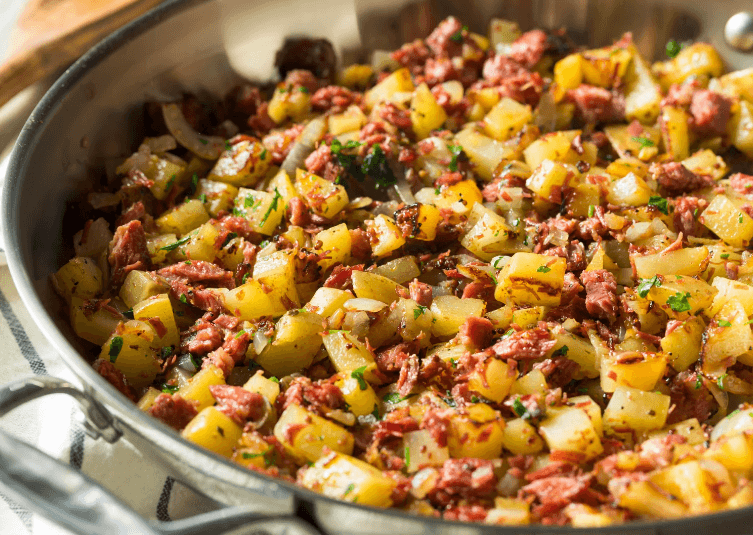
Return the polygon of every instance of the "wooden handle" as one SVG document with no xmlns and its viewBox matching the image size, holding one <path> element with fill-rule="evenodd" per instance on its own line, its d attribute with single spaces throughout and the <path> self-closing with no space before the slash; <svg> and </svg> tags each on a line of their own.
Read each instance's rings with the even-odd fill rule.
<svg viewBox="0 0 753 535">
<path fill-rule="evenodd" d="M 59 0 L 55 3 L 48 0 L 38 0 L 30 5 L 21 17 L 12 42 L 21 43 L 24 49 L 18 51 L 0 67 L 0 107 L 23 89 L 44 78 L 60 71 L 72 63 L 102 38 L 159 4 L 161 0 L 113 0 L 108 3 L 101 0 Z M 100 9 L 82 9 L 90 4 Z"/>
</svg>

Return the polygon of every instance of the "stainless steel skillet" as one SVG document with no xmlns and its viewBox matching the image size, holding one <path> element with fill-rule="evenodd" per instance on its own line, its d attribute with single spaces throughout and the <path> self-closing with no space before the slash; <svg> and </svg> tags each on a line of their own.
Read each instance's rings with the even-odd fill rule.
<svg viewBox="0 0 753 535">
<path fill-rule="evenodd" d="M 339 501 L 250 472 L 181 439 L 177 433 L 139 411 L 91 368 L 82 342 L 75 337 L 46 278 L 66 260 L 70 232 L 64 224 L 65 203 L 87 191 L 108 160 L 128 154 L 140 139 L 141 103 L 150 98 L 168 98 L 184 90 L 220 94 L 242 76 L 267 80 L 272 74 L 272 57 L 286 35 L 307 35 L 331 39 L 344 62 L 366 59 L 365 51 L 376 48 L 390 49 L 427 33 L 446 15 L 456 14 L 473 29 L 484 32 L 489 17 L 496 16 L 518 20 L 524 28 L 566 26 L 578 41 L 600 46 L 631 29 L 643 54 L 656 55 L 669 39 L 700 39 L 714 42 L 733 69 L 753 66 L 753 55 L 727 46 L 723 30 L 729 18 L 749 6 L 745 1 L 634 0 L 628 4 L 604 0 L 500 0 L 485 2 L 356 0 L 251 2 L 243 0 L 170 0 L 98 44 L 67 71 L 47 93 L 26 124 L 13 153 L 2 203 L 2 222 L 9 266 L 18 291 L 36 322 L 84 386 L 80 387 L 39 377 L 0 389 L 0 414 L 38 396 L 63 391 L 82 401 L 92 434 L 109 441 L 127 440 L 186 484 L 228 507 L 219 512 L 167 525 L 145 522 L 81 475 L 0 434 L 0 481 L 12 495 L 81 533 L 146 532 L 214 532 L 242 525 L 255 529 L 286 525 L 299 532 L 336 534 L 563 533 L 583 532 L 624 534 L 737 533 L 752 532 L 753 510 L 747 509 L 677 521 L 644 522 L 594 530 L 580 530 L 537 526 L 506 528 L 457 523 L 416 517 L 394 510 L 378 510 Z"/>
</svg>

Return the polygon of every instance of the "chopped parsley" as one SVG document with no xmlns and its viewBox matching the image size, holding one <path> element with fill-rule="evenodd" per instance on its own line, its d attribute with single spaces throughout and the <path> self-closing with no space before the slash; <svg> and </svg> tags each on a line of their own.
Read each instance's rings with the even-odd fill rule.
<svg viewBox="0 0 753 535">
<path fill-rule="evenodd" d="M 236 207 L 235 206 L 232 210 L 232 212 L 233 216 L 238 217 L 243 217 L 245 216 L 245 212 Z"/>
<path fill-rule="evenodd" d="M 738 223 L 741 224 L 743 223 L 743 215 L 741 212 L 738 217 Z"/>
<path fill-rule="evenodd" d="M 406 466 L 409 466 L 410 464 L 410 448 L 407 446 L 405 446 L 404 451 L 404 457 Z"/>
<path fill-rule="evenodd" d="M 241 338 L 245 333 L 246 335 L 246 331 L 242 329 L 236 334 L 234 338 L 237 339 Z"/>
<path fill-rule="evenodd" d="M 443 401 L 450 407 L 453 408 L 457 407 L 457 404 L 452 396 L 450 390 L 446 390 L 446 397 L 444 397 L 440 396 Z"/>
<path fill-rule="evenodd" d="M 441 188 L 439 187 L 435 187 L 434 191 L 436 196 L 441 194 Z"/>
<path fill-rule="evenodd" d="M 234 232 L 230 232 L 225 239 L 222 244 L 221 249 L 228 245 L 229 242 L 234 239 L 238 237 L 237 233 Z"/>
<path fill-rule="evenodd" d="M 678 55 L 682 48 L 682 47 L 678 42 L 674 40 L 670 40 L 666 45 L 665 49 L 666 55 L 670 58 L 674 58 Z"/>
<path fill-rule="evenodd" d="M 202 203 L 206 203 L 207 202 L 207 198 L 206 194 L 203 194 L 203 193 L 199 195 L 199 199 Z"/>
<path fill-rule="evenodd" d="M 203 145 L 207 145 L 209 142 L 209 141 L 203 138 L 199 138 L 199 140 Z"/>
<path fill-rule="evenodd" d="M 179 390 L 179 386 L 175 385 L 170 385 L 166 383 L 162 385 L 161 389 L 162 393 L 173 394 Z"/>
<path fill-rule="evenodd" d="M 189 357 L 190 361 L 192 364 L 197 370 L 201 368 L 203 360 L 200 357 L 198 361 L 197 358 L 194 354 L 190 353 L 189 352 Z"/>
<path fill-rule="evenodd" d="M 349 150 L 350 149 L 354 149 L 360 147 L 362 143 L 352 140 L 348 141 L 344 146 L 338 139 L 333 139 L 330 148 L 331 152 L 336 155 L 339 164 L 346 169 L 349 169 L 355 162 L 357 155 L 344 153 L 343 149 Z"/>
<path fill-rule="evenodd" d="M 374 408 L 371 414 L 377 421 L 381 418 L 378 406 L 376 403 L 374 406 Z"/>
<path fill-rule="evenodd" d="M 255 198 L 250 195 L 244 198 L 244 208 L 251 208 L 255 202 Z"/>
<path fill-rule="evenodd" d="M 260 160 L 265 160 L 267 155 L 267 150 L 268 149 L 264 148 L 260 155 Z"/>
<path fill-rule="evenodd" d="M 717 386 L 722 390 L 724 390 L 724 380 L 728 375 L 729 374 L 725 373 L 718 378 L 717 382 Z"/>
<path fill-rule="evenodd" d="M 478 403 L 480 402 L 480 398 L 478 396 L 474 395 L 472 395 L 471 398 L 471 402 L 474 403 Z"/>
<path fill-rule="evenodd" d="M 732 324 L 729 321 L 725 320 L 718 320 L 717 322 L 719 327 L 731 327 Z"/>
<path fill-rule="evenodd" d="M 368 386 L 367 382 L 364 378 L 364 373 L 366 370 L 366 366 L 363 366 L 356 369 L 351 373 L 351 377 L 357 380 L 359 385 L 360 390 L 366 390 Z"/>
<path fill-rule="evenodd" d="M 656 274 L 653 278 L 649 279 L 643 279 L 640 284 L 636 287 L 636 291 L 641 298 L 646 298 L 647 294 L 648 294 L 652 287 L 661 287 L 661 281 Z"/>
<path fill-rule="evenodd" d="M 593 205 L 589 205 L 588 210 L 588 217 L 593 217 L 595 213 L 595 206 Z"/>
<path fill-rule="evenodd" d="M 188 191 L 188 196 L 192 195 L 196 192 L 198 185 L 199 179 L 198 174 L 194 173 L 191 178 L 191 182 Z"/>
<path fill-rule="evenodd" d="M 463 31 L 468 31 L 468 27 L 467 26 L 463 26 L 461 30 L 459 30 L 454 34 L 449 37 L 449 39 L 456 43 L 461 43 L 463 39 Z"/>
<path fill-rule="evenodd" d="M 109 351 L 110 362 L 115 363 L 122 349 L 123 345 L 123 338 L 120 336 L 114 336 L 111 341 Z"/>
<path fill-rule="evenodd" d="M 418 307 L 414 309 L 414 319 L 416 319 L 427 311 L 427 307 L 426 306 L 418 305 Z"/>
<path fill-rule="evenodd" d="M 515 329 L 511 328 L 503 334 L 501 338 L 503 339 L 507 338 L 515 333 Z"/>
<path fill-rule="evenodd" d="M 539 266 L 537 270 L 537 272 L 542 273 L 547 273 L 551 271 L 551 270 L 552 269 L 547 266 Z"/>
<path fill-rule="evenodd" d="M 568 354 L 569 349 L 567 345 L 563 345 L 563 346 L 553 352 L 553 356 L 564 356 Z"/>
<path fill-rule="evenodd" d="M 280 380 L 275 376 L 273 376 L 269 378 L 269 380 L 276 383 L 280 383 Z"/>
<path fill-rule="evenodd" d="M 245 284 L 250 274 L 249 272 L 248 272 L 244 274 L 241 281 L 243 285 L 244 284 Z"/>
<path fill-rule="evenodd" d="M 270 214 L 278 209 L 279 200 L 283 198 L 276 187 L 274 189 L 274 196 L 266 212 L 261 221 L 259 227 L 265 224 Z"/>
<path fill-rule="evenodd" d="M 666 215 L 669 213 L 668 208 L 668 200 L 660 196 L 652 195 L 649 200 L 648 205 L 656 208 L 662 213 Z"/>
<path fill-rule="evenodd" d="M 393 392 L 384 395 L 382 399 L 385 403 L 395 404 L 399 403 L 403 401 L 408 398 L 403 398 L 400 394 Z"/>
<path fill-rule="evenodd" d="M 126 318 L 131 320 L 134 319 L 134 315 L 133 310 L 131 307 L 130 309 L 122 313 L 122 315 Z"/>
<path fill-rule="evenodd" d="M 162 357 L 163 359 L 167 359 L 173 352 L 173 350 L 172 346 L 167 346 L 162 348 Z"/>
<path fill-rule="evenodd" d="M 725 253 L 720 255 L 720 258 L 724 259 L 728 259 L 730 255 L 729 253 Z"/>
<path fill-rule="evenodd" d="M 517 397 L 513 402 L 512 407 L 515 413 L 520 417 L 524 417 L 524 416 L 527 412 L 526 408 L 520 400 L 519 396 L 518 399 Z"/>
<path fill-rule="evenodd" d="M 702 375 L 698 374 L 696 376 L 695 388 L 696 390 L 700 389 L 702 385 L 702 381 L 701 376 Z"/>
<path fill-rule="evenodd" d="M 224 142 L 225 150 L 228 151 L 232 150 L 232 145 L 229 140 L 225 140 Z"/>
<path fill-rule="evenodd" d="M 181 294 L 179 298 L 179 299 L 182 303 L 187 304 L 188 302 L 187 298 L 185 294 Z"/>
<path fill-rule="evenodd" d="M 343 494 L 342 497 L 343 498 L 347 497 L 349 494 L 355 490 L 355 484 L 351 483 L 350 483 Z"/>
<path fill-rule="evenodd" d="M 176 241 L 170 244 L 160 248 L 160 250 L 168 251 L 172 251 L 176 249 L 180 246 L 185 244 L 186 243 L 190 240 L 190 236 Z"/>
<path fill-rule="evenodd" d="M 298 88 L 299 92 L 305 93 L 309 93 L 308 87 L 302 86 Z"/>
<path fill-rule="evenodd" d="M 671 296 L 667 299 L 667 303 L 673 311 L 678 312 L 683 312 L 691 310 L 691 306 L 688 301 L 690 294 L 689 292 L 681 293 L 683 292 L 677 292 L 675 295 Z"/>
<path fill-rule="evenodd" d="M 458 145 L 447 145 L 448 150 L 451 152 L 452 156 L 451 160 L 449 164 L 449 170 L 455 173 L 458 169 L 458 157 L 462 154 L 463 150 L 462 146 Z"/>
<path fill-rule="evenodd" d="M 375 181 L 377 188 L 385 188 L 396 183 L 396 179 L 389 165 L 382 149 L 380 145 L 376 143 L 372 145 L 372 151 L 365 156 L 361 169 L 364 175 L 371 176 Z"/>
<path fill-rule="evenodd" d="M 728 418 L 726 419 L 730 418 L 735 415 L 739 413 L 740 413 L 740 408 L 736 409 L 725 417 Z"/>
<path fill-rule="evenodd" d="M 642 148 L 651 147 L 655 146 L 655 143 L 650 139 L 643 137 L 638 136 L 634 136 L 630 139 L 633 141 L 640 144 Z"/>
</svg>

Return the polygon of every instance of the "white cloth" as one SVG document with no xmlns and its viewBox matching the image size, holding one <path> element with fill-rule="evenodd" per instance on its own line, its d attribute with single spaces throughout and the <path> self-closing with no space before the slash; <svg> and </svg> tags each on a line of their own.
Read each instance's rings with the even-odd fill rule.
<svg viewBox="0 0 753 535">
<path fill-rule="evenodd" d="M 175 520 L 211 510 L 210 502 L 172 479 L 162 470 L 147 460 L 133 447 L 122 439 L 112 446 L 101 440 L 93 440 L 84 434 L 78 419 L 80 412 L 72 398 L 60 393 L 34 401 L 13 411 L 0 420 L 0 427 L 14 436 L 71 465 L 77 467 L 122 500 L 145 518 L 164 520 Z M 0 384 L 35 375 L 47 375 L 73 380 L 74 376 L 34 324 L 19 297 L 7 267 L 3 265 L 0 269 L 0 341 L 3 349 L 0 368 Z M 4 535 L 28 534 L 39 535 L 69 535 L 68 531 L 56 526 L 50 521 L 19 506 L 8 499 L 0 493 L 0 532 Z"/>
</svg>

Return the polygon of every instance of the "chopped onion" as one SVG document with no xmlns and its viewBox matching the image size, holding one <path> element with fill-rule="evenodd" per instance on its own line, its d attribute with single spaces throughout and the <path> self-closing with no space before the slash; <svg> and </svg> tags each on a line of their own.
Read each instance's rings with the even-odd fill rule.
<svg viewBox="0 0 753 535">
<path fill-rule="evenodd" d="M 347 426 L 353 426 L 356 422 L 356 418 L 354 414 L 349 412 L 346 412 L 340 409 L 335 409 L 327 412 L 326 416 L 331 419 L 341 423 Z"/>
<path fill-rule="evenodd" d="M 375 72 L 379 72 L 385 70 L 393 71 L 401 67 L 400 65 L 396 60 L 392 59 L 390 51 L 380 50 L 375 50 L 372 54 L 371 65 Z"/>
<path fill-rule="evenodd" d="M 115 206 L 120 205 L 121 199 L 119 195 L 111 193 L 99 193 L 95 192 L 88 194 L 87 199 L 90 205 L 96 210 Z"/>
<path fill-rule="evenodd" d="M 407 204 L 416 204 L 416 199 L 412 192 L 411 187 L 404 175 L 404 173 L 401 173 L 397 175 L 396 183 L 394 187 L 401 201 Z"/>
<path fill-rule="evenodd" d="M 751 417 L 750 406 L 743 405 L 740 412 L 730 414 L 716 424 L 710 435 L 710 438 L 712 442 L 723 436 L 735 434 L 753 430 L 753 417 Z"/>
<path fill-rule="evenodd" d="M 264 405 L 264 411 L 261 417 L 256 420 L 249 422 L 257 429 L 263 426 L 266 422 L 272 412 L 272 408 L 269 402 L 266 397 L 262 397 Z"/>
<path fill-rule="evenodd" d="M 561 229 L 555 228 L 551 228 L 550 231 L 545 240 L 545 243 L 551 243 L 555 245 L 564 247 L 568 245 L 569 241 L 569 234 Z"/>
<path fill-rule="evenodd" d="M 381 215 L 386 215 L 392 218 L 394 218 L 395 211 L 400 203 L 396 201 L 388 201 L 382 203 L 375 208 L 373 212 L 374 216 Z"/>
<path fill-rule="evenodd" d="M 373 203 L 373 199 L 369 197 L 356 197 L 347 205 L 346 210 L 350 211 L 359 209 L 367 207 Z"/>
<path fill-rule="evenodd" d="M 160 153 L 173 150 L 177 148 L 177 143 L 174 137 L 170 135 L 163 135 L 155 138 L 145 138 L 142 144 L 147 146 L 151 153 Z"/>
<path fill-rule="evenodd" d="M 374 299 L 366 298 L 354 298 L 345 302 L 343 306 L 346 310 L 353 311 L 378 312 L 387 306 L 385 303 Z"/>
<path fill-rule="evenodd" d="M 323 137 L 327 131 L 326 120 L 322 117 L 317 117 L 309 122 L 304 128 L 300 135 L 294 143 L 288 155 L 285 159 L 281 166 L 282 170 L 286 171 L 289 175 L 295 173 L 297 168 L 303 168 L 305 160 L 314 150 L 317 144 Z"/>
<path fill-rule="evenodd" d="M 186 119 L 179 105 L 174 103 L 162 104 L 163 117 L 169 131 L 178 143 L 198 156 L 205 159 L 212 160 L 218 159 L 224 149 L 224 141 L 221 137 L 215 136 L 204 136 L 195 131 Z"/>
<path fill-rule="evenodd" d="M 345 330 L 350 331 L 353 336 L 359 337 L 363 337 L 367 336 L 371 325 L 371 320 L 367 312 L 361 311 L 349 311 L 344 313 L 344 319 L 341 328 Z"/>
<path fill-rule="evenodd" d="M 421 272 L 414 256 L 405 256 L 390 261 L 373 269 L 373 273 L 383 276 L 400 284 L 404 283 L 420 276 Z"/>
<path fill-rule="evenodd" d="M 107 221 L 103 218 L 99 218 L 90 224 L 86 234 L 86 241 L 81 241 L 84 235 L 83 229 L 74 235 L 74 247 L 76 256 L 81 257 L 95 257 L 106 250 L 113 236 L 109 229 Z"/>
<path fill-rule="evenodd" d="M 253 339 L 253 348 L 257 355 L 261 353 L 266 346 L 268 345 L 270 338 L 264 334 L 261 329 L 255 332 Z"/>
<path fill-rule="evenodd" d="M 515 477 L 508 472 L 497 482 L 496 491 L 503 496 L 512 496 L 517 495 L 518 491 L 521 486 L 521 480 Z"/>
<path fill-rule="evenodd" d="M 196 366 L 195 366 L 190 354 L 186 354 L 181 356 L 177 362 L 176 366 L 190 373 L 195 373 L 197 370 Z"/>
</svg>

